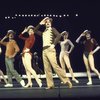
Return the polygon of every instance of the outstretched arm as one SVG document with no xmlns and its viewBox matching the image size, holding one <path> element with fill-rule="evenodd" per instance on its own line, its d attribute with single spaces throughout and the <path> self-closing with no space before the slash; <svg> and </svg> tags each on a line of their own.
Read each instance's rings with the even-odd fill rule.
<svg viewBox="0 0 100 100">
<path fill-rule="evenodd" d="M 5 46 L 6 46 L 7 42 L 3 42 L 4 40 L 8 38 L 7 34 L 0 42 L 0 44 L 4 45 Z"/>
<path fill-rule="evenodd" d="M 25 28 L 22 32 L 18 37 L 22 39 L 22 40 L 26 40 L 28 38 L 26 38 L 22 35 L 27 32 L 27 28 L 25 26 Z"/>
<path fill-rule="evenodd" d="M 40 22 L 34 29 L 34 33 L 40 36 L 42 36 L 42 32 L 37 30 L 40 28 L 40 25 L 41 27 Z"/>
<path fill-rule="evenodd" d="M 79 43 L 80 39 L 82 38 L 83 34 L 82 34 L 76 39 L 76 43 Z"/>
<path fill-rule="evenodd" d="M 34 33 L 35 33 L 40 36 L 42 35 L 42 32 L 37 30 L 39 29 L 41 25 L 44 25 L 46 21 L 49 17 L 45 17 L 34 29 Z"/>
<path fill-rule="evenodd" d="M 54 45 L 56 45 L 59 41 L 61 37 L 61 35 L 54 27 L 53 29 L 53 33 L 54 33 L 56 37 L 54 41 Z"/>
<path fill-rule="evenodd" d="M 84 32 L 76 39 L 76 43 L 79 43 L 80 39 L 84 36 L 85 36 L 85 32 Z"/>
<path fill-rule="evenodd" d="M 76 43 L 79 43 L 80 39 L 84 36 L 87 34 L 85 33 L 89 30 L 85 30 L 76 40 Z"/>
</svg>

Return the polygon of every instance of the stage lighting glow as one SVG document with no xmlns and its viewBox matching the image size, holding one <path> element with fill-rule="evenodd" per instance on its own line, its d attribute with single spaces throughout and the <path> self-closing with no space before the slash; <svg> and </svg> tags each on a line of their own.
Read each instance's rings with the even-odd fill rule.
<svg viewBox="0 0 100 100">
<path fill-rule="evenodd" d="M 10 16 L 8 16 L 8 19 L 10 19 Z"/>
<path fill-rule="evenodd" d="M 69 14 L 16 14 L 13 16 L 8 16 L 10 15 L 3 17 L 6 19 L 11 19 L 9 18 L 14 19 L 16 18 L 16 20 L 19 16 L 20 18 L 27 17 L 32 17 L 30 18 L 35 17 L 57 17 L 61 18 L 65 17 L 63 18 L 69 17 Z M 77 16 L 75 17 L 79 16 L 77 13 L 73 16 Z"/>
<path fill-rule="evenodd" d="M 49 16 L 52 17 L 51 13 Z"/>
<path fill-rule="evenodd" d="M 31 14 L 31 17 L 33 17 L 33 14 Z"/>
<path fill-rule="evenodd" d="M 65 14 L 62 16 L 66 17 L 66 14 Z"/>
<path fill-rule="evenodd" d="M 62 15 L 59 15 L 59 17 L 62 17 Z"/>
<path fill-rule="evenodd" d="M 27 16 L 30 17 L 30 15 Z"/>
<path fill-rule="evenodd" d="M 21 17 L 21 14 L 20 14 L 17 16 Z"/>
<path fill-rule="evenodd" d="M 58 15 L 55 16 L 58 17 Z"/>
<path fill-rule="evenodd" d="M 43 17 L 43 15 L 40 16 Z"/>
<path fill-rule="evenodd" d="M 47 14 L 47 17 L 49 17 L 49 14 Z"/>
<path fill-rule="evenodd" d="M 4 18 L 7 19 L 7 17 Z"/>
<path fill-rule="evenodd" d="M 11 18 L 14 19 L 14 17 Z"/>
<path fill-rule="evenodd" d="M 27 17 L 27 14 L 25 14 L 25 17 Z"/>
<path fill-rule="evenodd" d="M 36 14 L 34 14 L 34 17 L 36 17 Z"/>
<path fill-rule="evenodd" d="M 44 14 L 44 17 L 46 17 L 46 14 Z"/>
<path fill-rule="evenodd" d="M 17 16 L 17 14 L 14 15 Z"/>
<path fill-rule="evenodd" d="M 55 17 L 55 15 L 52 16 Z"/>
<path fill-rule="evenodd" d="M 78 14 L 74 15 L 77 16 L 78 16 Z"/>
<path fill-rule="evenodd" d="M 24 17 L 24 14 L 22 14 L 22 17 Z"/>
<path fill-rule="evenodd" d="M 39 14 L 36 16 L 39 17 L 41 15 Z"/>
</svg>

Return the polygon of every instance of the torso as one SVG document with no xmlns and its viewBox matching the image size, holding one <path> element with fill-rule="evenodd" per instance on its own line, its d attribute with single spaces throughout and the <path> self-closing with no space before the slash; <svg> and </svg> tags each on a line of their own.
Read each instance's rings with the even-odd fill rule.
<svg viewBox="0 0 100 100">
<path fill-rule="evenodd" d="M 34 35 L 30 35 L 25 41 L 24 49 L 23 50 L 27 49 L 25 48 L 31 49 L 33 47 L 35 40 L 35 36 Z"/>
</svg>

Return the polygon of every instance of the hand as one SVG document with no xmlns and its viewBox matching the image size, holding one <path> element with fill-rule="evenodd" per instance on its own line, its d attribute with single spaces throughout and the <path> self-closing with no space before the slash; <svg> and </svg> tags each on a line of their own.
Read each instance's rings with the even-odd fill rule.
<svg viewBox="0 0 100 100">
<path fill-rule="evenodd" d="M 88 32 L 88 30 L 85 30 L 84 33 Z"/>
<path fill-rule="evenodd" d="M 4 38 L 8 38 L 9 37 L 9 33 L 8 32 Z"/>
<path fill-rule="evenodd" d="M 23 34 L 27 32 L 27 29 L 26 26 L 22 33 Z"/>
<path fill-rule="evenodd" d="M 56 46 L 53 44 L 49 47 L 52 49 Z"/>
<path fill-rule="evenodd" d="M 67 53 L 68 56 L 70 53 L 69 51 L 65 51 L 65 53 Z"/>
<path fill-rule="evenodd" d="M 23 51 L 25 52 L 23 53 L 28 52 L 31 50 L 27 48 Z"/>
<path fill-rule="evenodd" d="M 40 25 L 44 25 L 46 21 L 49 17 L 45 17 L 40 23 Z"/>
<path fill-rule="evenodd" d="M 81 36 L 85 36 L 85 35 L 84 31 L 81 35 Z"/>
<path fill-rule="evenodd" d="M 7 35 L 1 40 L 0 41 L 3 42 L 7 37 L 8 39 L 8 35 Z"/>
<path fill-rule="evenodd" d="M 5 35 L 4 39 L 8 38 L 9 37 L 8 33 L 7 35 Z"/>
<path fill-rule="evenodd" d="M 62 33 L 61 31 L 61 35 L 64 36 L 66 32 L 67 31 L 63 31 Z"/>
<path fill-rule="evenodd" d="M 94 54 L 91 50 L 90 54 L 93 55 Z"/>
<path fill-rule="evenodd" d="M 85 36 L 86 34 L 87 31 L 88 33 L 88 30 L 85 30 L 81 35 L 81 36 Z"/>
</svg>

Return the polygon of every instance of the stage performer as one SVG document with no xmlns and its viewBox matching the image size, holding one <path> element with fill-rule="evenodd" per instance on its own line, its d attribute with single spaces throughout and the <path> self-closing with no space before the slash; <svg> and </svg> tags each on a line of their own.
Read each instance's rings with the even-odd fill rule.
<svg viewBox="0 0 100 100">
<path fill-rule="evenodd" d="M 19 75 L 18 73 L 14 68 L 14 58 L 19 51 L 20 50 L 18 46 L 16 41 L 14 39 L 15 32 L 13 30 L 9 30 L 8 29 L 7 34 L 0 42 L 0 44 L 6 46 L 5 59 L 6 70 L 8 78 L 8 84 L 5 85 L 5 87 L 13 87 L 12 80 L 13 75 L 17 81 L 18 82 L 20 83 L 23 88 L 25 85 L 24 79 L 23 81 L 22 79 Z M 4 42 L 5 38 L 6 39 L 9 38 L 9 41 L 8 42 Z"/>
<path fill-rule="evenodd" d="M 30 50 L 33 46 L 35 41 L 34 31 L 34 27 L 31 25 L 28 26 L 28 27 L 23 30 L 23 32 L 19 35 L 19 39 L 20 38 L 25 41 L 25 43 L 22 53 L 22 61 L 25 68 L 26 74 L 27 74 L 28 82 L 26 86 L 25 85 L 26 89 L 28 87 L 32 87 L 31 73 L 33 75 L 35 79 L 39 86 L 40 87 L 42 87 L 42 82 L 38 77 L 38 76 L 35 71 L 32 67 L 31 61 L 32 59 L 32 54 Z M 26 33 L 28 33 L 29 36 L 28 37 L 22 36 Z"/>
<path fill-rule="evenodd" d="M 3 79 L 6 84 L 8 84 L 8 82 L 5 77 L 3 72 L 0 68 L 0 83 L 1 81 L 1 75 Z"/>
<path fill-rule="evenodd" d="M 68 38 L 69 34 L 66 30 L 65 33 L 63 36 L 63 41 L 59 41 L 61 48 L 60 55 L 59 56 L 59 60 L 62 68 L 65 72 L 66 74 L 66 70 L 65 65 L 67 67 L 72 77 L 72 80 L 77 83 L 79 83 L 79 82 L 74 76 L 73 70 L 70 63 L 69 55 L 72 51 L 74 49 L 74 45 Z"/>
<path fill-rule="evenodd" d="M 88 81 L 87 85 L 92 85 L 92 80 L 90 72 L 90 68 L 93 72 L 95 72 L 99 79 L 100 79 L 100 74 L 96 68 L 95 67 L 93 54 L 99 50 L 100 48 L 100 47 L 97 42 L 94 38 L 91 38 L 91 31 L 87 30 L 86 30 L 77 38 L 76 42 L 79 43 L 80 42 L 81 43 L 84 45 L 84 49 L 83 56 L 84 63 L 87 71 L 88 79 L 89 83 Z M 80 39 L 83 37 L 87 38 L 83 41 L 81 42 L 80 41 Z"/>
<path fill-rule="evenodd" d="M 51 66 L 52 66 L 55 72 L 61 80 L 67 87 L 67 84 L 69 88 L 72 88 L 72 83 L 71 83 L 69 78 L 65 76 L 67 75 L 66 74 L 62 68 L 58 65 L 56 57 L 56 52 L 55 47 L 59 40 L 60 40 L 61 36 L 61 34 L 53 27 L 52 26 L 52 18 L 47 17 L 43 19 L 36 27 L 34 31 L 40 29 L 38 28 L 42 25 L 45 25 L 46 29 L 45 28 L 44 32 L 41 33 L 41 32 L 37 34 L 42 36 L 43 44 L 43 49 L 42 56 L 44 65 L 44 69 L 46 76 L 47 88 L 45 89 L 50 89 L 54 88 L 54 83 L 52 75 L 52 71 Z"/>
</svg>

